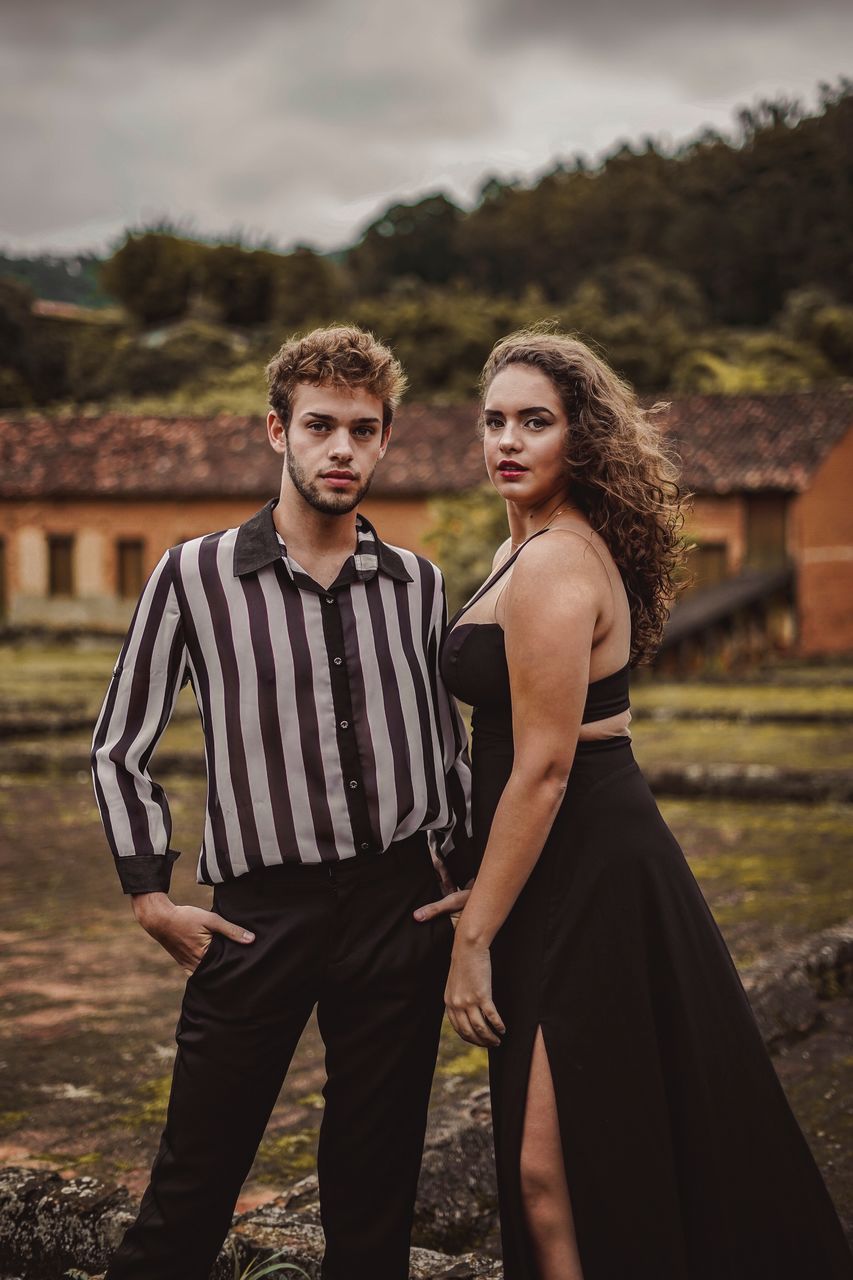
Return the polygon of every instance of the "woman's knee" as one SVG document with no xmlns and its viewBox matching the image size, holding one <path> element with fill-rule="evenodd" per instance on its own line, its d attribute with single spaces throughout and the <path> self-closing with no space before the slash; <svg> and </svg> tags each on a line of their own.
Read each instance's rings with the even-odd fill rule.
<svg viewBox="0 0 853 1280">
<path fill-rule="evenodd" d="M 552 1208 L 557 1205 L 562 1174 L 560 1169 L 545 1154 L 531 1145 L 523 1144 L 521 1152 L 520 1166 L 521 1192 L 527 1210 L 538 1215 L 547 1216 Z"/>
</svg>

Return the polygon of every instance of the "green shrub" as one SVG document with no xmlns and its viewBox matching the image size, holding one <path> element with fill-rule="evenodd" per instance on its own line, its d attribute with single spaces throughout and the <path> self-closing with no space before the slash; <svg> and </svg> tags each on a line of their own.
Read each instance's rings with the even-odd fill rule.
<svg viewBox="0 0 853 1280">
<path fill-rule="evenodd" d="M 124 394 L 135 396 L 170 392 L 189 382 L 207 381 L 234 364 L 238 356 L 233 339 L 226 331 L 199 321 L 186 321 L 178 327 L 157 333 L 125 335 L 118 340 L 111 359 L 104 369 L 103 378 L 108 394 Z"/>
<path fill-rule="evenodd" d="M 436 561 L 444 573 L 447 591 L 449 613 L 453 614 L 470 597 L 489 575 L 495 552 L 508 535 L 508 528 L 505 503 L 488 483 L 478 489 L 435 499 L 431 505 L 433 522 L 426 540 Z"/>
<path fill-rule="evenodd" d="M 33 403 L 29 385 L 18 370 L 5 366 L 0 366 L 0 409 L 27 408 Z"/>
<path fill-rule="evenodd" d="M 728 394 L 778 392 L 806 389 L 817 384 L 832 380 L 834 372 L 826 359 L 814 346 L 777 333 L 761 333 L 741 334 L 728 330 L 715 338 L 712 334 L 677 362 L 672 373 L 671 388 L 678 392 L 719 393 Z"/>
</svg>

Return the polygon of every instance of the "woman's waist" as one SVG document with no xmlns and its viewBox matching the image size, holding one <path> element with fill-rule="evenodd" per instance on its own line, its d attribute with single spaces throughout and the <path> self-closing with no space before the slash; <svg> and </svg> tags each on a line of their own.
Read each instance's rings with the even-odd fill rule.
<svg viewBox="0 0 853 1280">
<path fill-rule="evenodd" d="M 630 710 L 626 710 L 607 717 L 584 722 L 580 725 L 576 740 L 576 751 L 585 751 L 609 747 L 613 743 L 631 742 L 632 738 L 629 726 L 632 718 Z M 472 740 L 492 748 L 514 751 L 513 726 L 511 712 L 501 709 L 489 710 L 476 708 L 472 718 Z"/>
<path fill-rule="evenodd" d="M 493 727 L 474 727 L 471 755 L 473 777 L 493 780 L 496 774 L 503 774 L 507 780 L 513 768 L 515 755 L 512 734 Z M 620 768 L 634 759 L 632 738 L 626 734 L 576 742 L 569 779 L 599 769 L 595 761 L 601 761 L 600 769 Z"/>
</svg>

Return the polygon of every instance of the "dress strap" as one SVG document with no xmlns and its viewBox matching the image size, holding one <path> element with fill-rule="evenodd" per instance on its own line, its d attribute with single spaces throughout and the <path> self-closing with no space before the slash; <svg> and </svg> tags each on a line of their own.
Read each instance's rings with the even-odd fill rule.
<svg viewBox="0 0 853 1280">
<path fill-rule="evenodd" d="M 460 608 L 448 624 L 448 629 L 452 628 L 462 615 L 470 609 L 480 598 L 505 572 L 517 557 L 525 546 L 536 537 L 548 531 L 549 525 L 531 535 L 509 556 L 502 563 L 487 579 L 474 595 Z"/>
</svg>

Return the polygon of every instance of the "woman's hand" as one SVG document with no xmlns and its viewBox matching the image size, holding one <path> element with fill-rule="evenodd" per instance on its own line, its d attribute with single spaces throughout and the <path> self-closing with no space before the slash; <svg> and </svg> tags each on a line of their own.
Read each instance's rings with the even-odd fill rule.
<svg viewBox="0 0 853 1280">
<path fill-rule="evenodd" d="M 489 948 L 481 943 L 463 941 L 457 933 L 451 960 L 451 965 L 445 992 L 445 1000 L 449 1020 L 460 1037 L 472 1044 L 482 1047 L 498 1047 L 501 1042 L 498 1033 L 504 1034 L 505 1026 L 492 1000 L 491 987 L 491 964 Z"/>
</svg>

